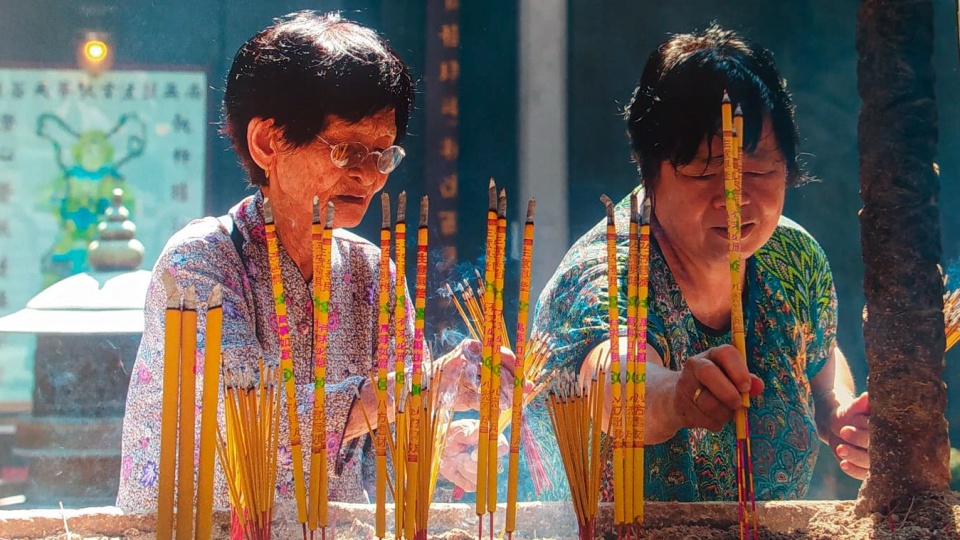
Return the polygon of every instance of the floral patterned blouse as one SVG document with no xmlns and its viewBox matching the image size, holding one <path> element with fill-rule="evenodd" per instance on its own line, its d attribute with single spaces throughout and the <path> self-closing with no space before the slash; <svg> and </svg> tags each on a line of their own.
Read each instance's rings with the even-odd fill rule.
<svg viewBox="0 0 960 540">
<path fill-rule="evenodd" d="M 159 276 L 166 271 L 174 276 L 181 290 L 194 285 L 199 299 L 198 322 L 196 419 L 199 434 L 206 300 L 217 282 L 223 286 L 222 360 L 225 366 L 256 365 L 259 358 L 277 363 L 280 351 L 262 214 L 263 196 L 259 191 L 230 210 L 229 214 L 242 238 L 242 259 L 223 221 L 210 217 L 192 222 L 171 238 L 156 264 L 146 300 L 144 333 L 130 382 L 122 436 L 122 467 L 117 505 L 127 510 L 152 510 L 156 508 L 164 346 L 165 293 Z M 339 228 L 334 234 L 326 393 L 328 455 L 337 457 L 329 461 L 329 499 L 365 503 L 372 492 L 375 469 L 368 435 L 349 441 L 341 440 L 356 394 L 377 362 L 379 247 Z M 303 442 L 311 440 L 314 380 L 312 358 L 313 322 L 312 287 L 281 245 L 279 250 L 296 384 L 298 415 Z M 277 490 L 278 501 L 293 500 L 292 458 L 288 443 L 288 421 L 286 407 L 281 405 Z M 225 480 L 218 464 L 215 485 L 215 505 L 227 507 Z M 309 477 L 309 451 L 304 451 L 304 472 Z M 408 344 L 412 343 L 413 317 L 408 318 Z M 413 313 L 407 294 L 408 314 Z M 391 282 L 396 270 L 391 265 Z"/>
<path fill-rule="evenodd" d="M 823 250 L 807 232 L 790 220 L 782 217 L 771 239 L 747 261 L 744 310 L 748 367 L 766 383 L 764 393 L 753 400 L 749 415 L 756 496 L 760 500 L 795 499 L 803 497 L 808 489 L 819 448 L 810 383 L 825 363 L 836 339 L 836 298 L 830 269 Z M 587 353 L 609 337 L 605 220 L 601 221 L 572 247 L 540 297 L 533 331 L 553 334 L 554 346 L 547 368 L 578 370 Z M 704 429 L 681 429 L 665 443 L 645 446 L 646 500 L 699 501 L 736 500 L 735 435 L 732 422 L 717 434 Z M 715 346 L 732 342 L 729 331 L 716 332 L 702 325 L 693 316 L 655 240 L 650 250 L 648 341 L 671 370 L 681 370 L 686 359 Z M 629 196 L 616 205 L 621 329 L 626 323 L 626 271 L 628 246 Z"/>
</svg>

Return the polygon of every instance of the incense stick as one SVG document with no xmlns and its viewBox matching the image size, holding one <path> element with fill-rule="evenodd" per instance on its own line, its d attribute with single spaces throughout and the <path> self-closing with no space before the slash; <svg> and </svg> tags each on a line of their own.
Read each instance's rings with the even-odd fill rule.
<svg viewBox="0 0 960 540">
<path fill-rule="evenodd" d="M 178 539 L 193 537 L 194 480 L 195 416 L 197 327 L 197 300 L 194 285 L 184 289 L 181 335 L 180 374 L 178 463 L 177 484 L 176 535 Z"/>
<path fill-rule="evenodd" d="M 639 302 L 639 237 L 639 221 L 636 195 L 631 194 L 628 236 L 627 301 L 627 335 L 624 418 L 624 443 L 625 451 L 624 474 L 625 478 L 624 501 L 625 523 L 632 525 L 636 519 L 634 497 L 636 478 L 634 469 L 636 464 L 634 455 L 636 450 L 635 437 L 636 387 L 635 383 L 637 348 L 637 321 Z"/>
<path fill-rule="evenodd" d="M 169 272 L 163 271 L 160 277 L 166 293 L 164 357 L 163 370 L 163 383 L 159 469 L 158 494 L 157 537 L 164 540 L 172 538 L 175 525 L 174 518 L 174 495 L 176 483 L 176 455 L 179 388 L 179 362 L 182 319 L 182 306 L 180 292 L 175 279 Z"/>
<path fill-rule="evenodd" d="M 727 223 L 731 284 L 731 326 L 734 345 L 746 360 L 745 333 L 742 306 L 742 260 L 740 238 L 741 219 L 740 214 L 742 180 L 737 171 L 738 133 L 735 132 L 732 113 L 732 104 L 728 94 L 724 92 L 722 103 L 722 118 L 725 190 L 726 197 Z M 747 425 L 748 420 L 746 411 L 749 406 L 749 394 L 744 391 L 741 395 L 744 407 L 736 411 L 735 417 L 737 460 L 736 471 L 738 482 L 738 511 L 741 539 L 749 534 L 748 528 L 751 521 L 751 507 L 749 503 L 753 491 L 750 482 L 750 460 L 748 444 Z"/>
<path fill-rule="evenodd" d="M 501 189 L 498 199 L 494 288 L 493 321 L 493 348 L 491 361 L 490 410 L 489 420 L 491 424 L 488 436 L 488 464 L 487 509 L 490 515 L 490 534 L 493 535 L 493 515 L 497 509 L 498 495 L 497 491 L 498 481 L 498 430 L 494 430 L 492 423 L 495 419 L 499 419 L 501 384 L 502 345 L 507 338 L 502 326 L 503 314 L 503 298 L 505 263 L 506 229 L 506 189 Z"/>
<path fill-rule="evenodd" d="M 525 363 L 527 326 L 529 311 L 529 300 L 534 236 L 535 230 L 534 219 L 536 202 L 533 198 L 528 201 L 524 232 L 519 291 L 519 296 L 515 354 L 514 379 L 512 402 L 512 423 L 508 469 L 506 531 L 510 539 L 516 528 L 517 496 L 518 487 L 520 434 L 522 430 L 522 419 L 525 378 Z"/>
<path fill-rule="evenodd" d="M 390 282 L 390 243 L 391 239 L 389 195 L 384 192 L 381 196 L 382 220 L 380 242 L 379 289 L 379 320 L 378 367 L 376 384 L 378 403 L 378 413 L 376 447 L 376 535 L 381 539 L 385 537 L 386 523 L 387 442 L 390 437 L 387 413 L 387 366 L 389 355 L 389 339 L 390 335 L 389 316 Z"/>
<path fill-rule="evenodd" d="M 197 489 L 197 508 L 195 537 L 199 539 L 210 538 L 212 533 L 212 520 L 216 447 L 217 417 L 222 328 L 222 286 L 216 283 L 207 302 L 204 354 L 199 451 L 199 459 Z"/>
<path fill-rule="evenodd" d="M 404 530 L 405 510 L 405 468 L 403 464 L 406 459 L 403 450 L 406 446 L 407 438 L 404 417 L 401 411 L 401 401 L 395 397 L 402 395 L 405 387 L 406 327 L 407 315 L 406 304 L 407 300 L 405 271 L 406 267 L 406 192 L 402 191 L 398 194 L 396 221 L 394 228 L 394 242 L 396 275 L 395 280 L 394 337 L 395 401 L 395 449 L 393 454 L 395 495 L 395 537 L 401 538 Z"/>
<path fill-rule="evenodd" d="M 493 330 L 494 296 L 497 226 L 497 195 L 495 183 L 491 178 L 488 188 L 488 205 L 486 239 L 483 308 L 484 321 L 483 332 L 480 400 L 479 415 L 477 489 L 476 494 L 476 512 L 479 518 L 478 537 L 482 537 L 482 515 L 486 513 L 488 482 L 488 473 L 489 433 L 491 429 L 490 407 L 491 399 L 492 376 L 491 372 L 494 342 L 494 334 Z"/>
<path fill-rule="evenodd" d="M 282 373 L 289 425 L 289 442 L 292 458 L 294 487 L 297 504 L 297 518 L 302 527 L 305 536 L 307 518 L 305 481 L 303 467 L 302 444 L 297 406 L 297 400 L 287 315 L 284 297 L 284 290 L 280 265 L 279 246 L 270 199 L 265 198 L 263 204 L 265 233 L 277 325 L 280 356 L 280 368 Z"/>
<path fill-rule="evenodd" d="M 607 219 L 606 234 L 608 273 L 608 310 L 609 326 L 611 394 L 612 404 L 610 422 L 613 447 L 614 519 L 618 527 L 625 523 L 624 505 L 625 501 L 624 490 L 624 448 L 622 388 L 622 374 L 619 347 L 619 317 L 618 296 L 617 237 L 613 201 L 603 194 L 600 199 L 605 204 Z"/>
<path fill-rule="evenodd" d="M 422 410 L 424 403 L 421 393 L 423 381 L 423 362 L 426 292 L 426 278 L 428 259 L 428 197 L 423 196 L 420 205 L 420 217 L 417 235 L 417 250 L 415 300 L 415 323 L 412 377 L 410 392 L 410 413 L 407 433 L 409 437 L 406 460 L 408 480 L 406 502 L 411 511 L 406 514 L 410 521 L 405 523 L 406 533 L 409 539 L 416 535 L 419 523 L 415 522 L 417 512 L 420 506 L 428 506 L 430 501 L 423 498 L 427 496 L 419 491 L 421 479 L 420 463 L 422 450 L 427 450 L 423 438 L 421 421 L 427 420 Z"/>
<path fill-rule="evenodd" d="M 636 323 L 636 364 L 634 378 L 635 391 L 634 412 L 634 499 L 633 520 L 637 523 L 644 523 L 644 500 L 645 464 L 644 460 L 646 375 L 649 283 L 650 233 L 651 209 L 652 205 L 649 197 L 645 197 L 642 207 L 642 214 L 640 218 L 640 231 L 638 261 L 638 309 Z"/>
</svg>

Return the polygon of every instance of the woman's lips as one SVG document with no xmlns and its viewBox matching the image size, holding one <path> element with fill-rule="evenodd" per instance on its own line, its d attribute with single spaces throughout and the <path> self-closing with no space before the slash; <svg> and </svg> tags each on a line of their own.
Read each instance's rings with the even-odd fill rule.
<svg viewBox="0 0 960 540">
<path fill-rule="evenodd" d="M 340 195 L 333 198 L 335 202 L 340 202 L 348 204 L 359 204 L 363 203 L 365 199 L 363 196 L 344 195 Z"/>
<path fill-rule="evenodd" d="M 741 239 L 745 238 L 751 233 L 755 226 L 755 223 L 749 223 L 745 224 L 742 224 L 740 234 Z M 724 238 L 728 238 L 728 231 L 726 227 L 712 227 L 711 230 Z"/>
</svg>

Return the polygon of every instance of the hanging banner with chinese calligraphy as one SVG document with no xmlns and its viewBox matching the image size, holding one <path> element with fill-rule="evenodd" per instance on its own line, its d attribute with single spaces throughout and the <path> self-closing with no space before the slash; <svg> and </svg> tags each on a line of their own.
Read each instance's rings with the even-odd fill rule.
<svg viewBox="0 0 960 540">
<path fill-rule="evenodd" d="M 172 232 L 203 213 L 206 134 L 206 74 L 198 71 L 109 71 L 95 78 L 80 70 L 0 68 L 0 317 L 23 307 L 32 296 L 58 280 L 89 269 L 85 252 L 116 188 L 123 188 L 125 205 L 137 227 L 136 238 L 145 246 L 144 268 L 150 269 Z M 33 347 L 18 339 L 6 339 L 0 345 L 0 393 L 7 399 L 29 398 L 28 373 L 17 373 L 18 357 L 28 366 Z M 24 397 L 7 393 L 19 383 Z"/>
</svg>

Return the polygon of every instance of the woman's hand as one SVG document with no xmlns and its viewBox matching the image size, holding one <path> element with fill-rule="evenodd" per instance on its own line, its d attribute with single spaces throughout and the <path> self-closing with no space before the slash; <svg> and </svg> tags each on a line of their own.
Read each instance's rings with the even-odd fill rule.
<svg viewBox="0 0 960 540">
<path fill-rule="evenodd" d="M 675 414 L 682 427 L 691 428 L 699 427 L 719 432 L 733 418 L 735 411 L 743 408 L 740 392 L 748 392 L 752 398 L 763 392 L 764 384 L 760 379 L 748 371 L 744 358 L 733 345 L 723 345 L 708 350 L 687 360 L 678 375 L 674 388 L 672 402 Z"/>
<path fill-rule="evenodd" d="M 870 466 L 868 450 L 870 442 L 869 416 L 870 412 L 868 393 L 864 392 L 856 398 L 846 403 L 839 402 L 833 394 L 827 398 L 818 399 L 817 407 L 828 407 L 826 422 L 827 436 L 827 442 L 839 462 L 840 468 L 851 477 L 862 480 L 866 477 Z"/>
<path fill-rule="evenodd" d="M 647 393 L 645 445 L 659 444 L 674 436 L 679 429 L 697 427 L 718 431 L 733 418 L 734 411 L 743 407 L 739 389 L 747 389 L 752 398 L 762 393 L 764 385 L 758 377 L 749 373 L 743 358 L 732 345 L 724 345 L 706 351 L 687 360 L 681 371 L 677 372 L 666 368 L 656 351 L 647 349 L 646 381 Z M 590 352 L 581 366 L 580 384 L 587 384 L 599 365 L 609 372 L 609 352 L 610 340 L 601 343 Z M 612 403 L 610 376 L 606 375 L 605 401 L 602 420 L 604 429 L 608 427 Z M 621 368 L 626 370 L 625 355 L 621 354 Z"/>
<path fill-rule="evenodd" d="M 474 419 L 465 419 L 455 421 L 450 425 L 440 464 L 440 474 L 467 492 L 475 492 L 478 466 L 477 462 L 478 456 L 477 448 L 479 433 L 479 421 Z M 503 434 L 499 434 L 497 453 L 500 458 L 509 451 L 509 445 Z"/>
<path fill-rule="evenodd" d="M 480 385 L 482 353 L 482 345 L 478 340 L 464 339 L 452 351 L 434 361 L 433 369 L 444 369 L 441 392 L 450 391 L 452 386 L 456 385 L 456 398 L 454 411 L 478 410 L 480 402 Z M 500 408 L 509 407 L 511 403 L 516 359 L 510 349 L 501 346 L 500 387 Z M 526 391 L 532 387 L 528 380 Z"/>
</svg>

